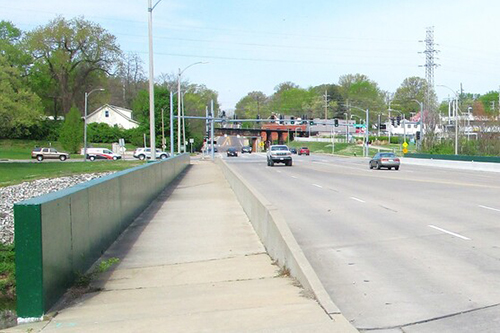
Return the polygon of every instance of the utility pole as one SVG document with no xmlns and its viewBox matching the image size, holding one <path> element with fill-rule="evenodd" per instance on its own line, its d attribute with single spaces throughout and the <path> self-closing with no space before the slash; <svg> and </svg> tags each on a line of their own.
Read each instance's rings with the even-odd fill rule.
<svg viewBox="0 0 500 333">
<path fill-rule="evenodd" d="M 328 95 L 327 90 L 325 90 L 324 99 L 325 105 L 324 103 L 325 113 L 325 122 L 328 118 L 326 117 L 328 116 L 328 112 L 327 108 L 328 104 Z"/>
</svg>

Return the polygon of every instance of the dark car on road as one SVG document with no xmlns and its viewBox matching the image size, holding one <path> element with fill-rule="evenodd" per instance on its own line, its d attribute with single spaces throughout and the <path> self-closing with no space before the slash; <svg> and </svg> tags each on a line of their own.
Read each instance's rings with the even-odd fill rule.
<svg viewBox="0 0 500 333">
<path fill-rule="evenodd" d="M 308 147 L 302 147 L 301 149 L 300 147 L 300 151 L 299 149 L 298 155 L 305 155 L 309 156 L 310 155 L 310 151 Z"/>
<path fill-rule="evenodd" d="M 237 157 L 238 155 L 238 153 L 236 149 L 237 148 L 231 147 L 229 149 L 228 147 L 227 153 L 227 157 L 232 157 L 230 156 Z"/>
<path fill-rule="evenodd" d="M 290 147 L 289 150 L 292 154 L 297 154 L 297 149 L 293 147 Z"/>
<path fill-rule="evenodd" d="M 250 153 L 251 155 L 252 151 L 252 147 L 250 146 L 243 146 L 241 150 L 242 155 L 244 153 Z"/>
<path fill-rule="evenodd" d="M 394 153 L 384 152 L 380 152 L 376 154 L 375 154 L 373 158 L 370 160 L 369 165 L 370 169 L 376 168 L 377 169 L 386 168 L 390 170 L 390 169 L 395 168 L 395 170 L 399 170 L 400 164 L 400 160 Z"/>
</svg>

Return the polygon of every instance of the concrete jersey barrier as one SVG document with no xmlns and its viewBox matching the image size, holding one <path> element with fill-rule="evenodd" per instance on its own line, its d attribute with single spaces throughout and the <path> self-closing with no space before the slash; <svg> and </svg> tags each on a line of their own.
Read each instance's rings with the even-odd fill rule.
<svg viewBox="0 0 500 333">
<path fill-rule="evenodd" d="M 291 275 L 298 280 L 305 289 L 311 291 L 315 296 L 318 302 L 326 312 L 333 318 L 341 314 L 339 309 L 333 302 L 295 239 L 284 218 L 277 208 L 268 201 L 247 182 L 241 176 L 238 172 L 228 166 L 226 162 L 221 159 L 216 159 L 217 162 L 243 208 L 250 220 L 254 228 L 264 245 L 269 255 L 277 262 L 279 266 L 288 268 Z M 355 328 L 351 326 L 350 332 L 358 332 Z"/>
<path fill-rule="evenodd" d="M 67 189 L 38 197 L 15 204 L 14 209 L 16 256 L 17 314 L 19 323 L 40 320 L 43 316 L 58 300 L 73 283 L 78 275 L 86 272 L 91 266 L 128 226 L 158 195 L 169 183 L 181 173 L 190 162 L 189 154 L 183 154 L 158 162 L 150 163 L 77 185 Z"/>
</svg>

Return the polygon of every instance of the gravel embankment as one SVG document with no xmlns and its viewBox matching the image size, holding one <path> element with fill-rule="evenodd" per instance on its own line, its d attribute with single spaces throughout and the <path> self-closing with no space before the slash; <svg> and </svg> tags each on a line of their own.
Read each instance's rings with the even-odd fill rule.
<svg viewBox="0 0 500 333">
<path fill-rule="evenodd" d="M 58 178 L 48 179 L 41 179 L 33 181 L 21 183 L 22 184 L 0 188 L 0 242 L 4 244 L 11 244 L 14 239 L 14 216 L 13 208 L 15 203 L 66 188 L 97 178 L 110 174 L 111 172 L 101 173 L 84 174 Z"/>
</svg>

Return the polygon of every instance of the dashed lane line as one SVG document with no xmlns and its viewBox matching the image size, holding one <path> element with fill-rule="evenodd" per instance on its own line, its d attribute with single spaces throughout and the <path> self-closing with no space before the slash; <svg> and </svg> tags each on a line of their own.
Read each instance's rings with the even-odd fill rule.
<svg viewBox="0 0 500 333">
<path fill-rule="evenodd" d="M 478 205 L 479 207 L 490 210 L 500 212 L 500 209 L 498 209 L 486 206 L 480 205 Z"/>
<path fill-rule="evenodd" d="M 470 240 L 470 238 L 464 236 L 457 233 L 452 232 L 441 228 L 433 225 L 427 225 L 430 227 L 437 230 L 442 232 L 453 236 L 464 240 Z"/>
</svg>

